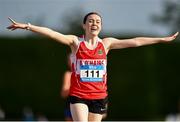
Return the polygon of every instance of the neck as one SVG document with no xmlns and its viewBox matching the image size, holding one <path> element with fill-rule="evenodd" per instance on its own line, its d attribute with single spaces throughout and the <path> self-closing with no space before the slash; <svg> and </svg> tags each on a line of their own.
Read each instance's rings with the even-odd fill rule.
<svg viewBox="0 0 180 122">
<path fill-rule="evenodd" d="M 98 36 L 90 36 L 86 35 L 84 38 L 87 43 L 93 46 L 94 45 L 95 45 L 98 39 Z"/>
</svg>

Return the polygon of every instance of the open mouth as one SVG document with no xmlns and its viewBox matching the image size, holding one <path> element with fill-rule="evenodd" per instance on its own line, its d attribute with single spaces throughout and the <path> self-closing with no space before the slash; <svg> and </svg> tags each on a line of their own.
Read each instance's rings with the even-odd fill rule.
<svg viewBox="0 0 180 122">
<path fill-rule="evenodd" d="M 94 31 L 98 29 L 98 27 L 96 26 L 92 26 L 91 29 L 92 30 Z"/>
<path fill-rule="evenodd" d="M 92 26 L 91 31 L 97 31 L 99 29 L 97 27 L 93 27 Z"/>
<path fill-rule="evenodd" d="M 91 29 L 92 31 L 96 31 L 98 29 Z"/>
</svg>

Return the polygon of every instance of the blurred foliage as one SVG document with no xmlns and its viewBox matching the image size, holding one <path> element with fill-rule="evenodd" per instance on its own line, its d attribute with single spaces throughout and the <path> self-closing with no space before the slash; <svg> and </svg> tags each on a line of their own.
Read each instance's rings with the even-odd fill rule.
<svg viewBox="0 0 180 122">
<path fill-rule="evenodd" d="M 0 103 L 7 111 L 7 115 L 11 118 L 18 117 L 15 115 L 22 115 L 21 111 L 24 106 L 31 106 L 35 112 L 42 111 L 46 111 L 48 115 L 53 118 L 55 117 L 59 117 L 59 114 L 63 116 L 63 111 L 61 107 L 63 103 L 59 96 L 61 79 L 62 75 L 66 68 L 66 55 L 69 50 L 66 46 L 62 45 L 58 45 L 57 43 L 44 38 L 38 37 L 29 37 L 25 38 L 1 38 L 0 45 L 0 53 L 1 57 L 0 64 Z"/>
<path fill-rule="evenodd" d="M 170 44 L 160 44 L 149 46 L 110 51 L 108 55 L 108 75 L 109 97 L 109 111 L 107 120 L 162 120 L 167 113 L 176 111 L 176 102 L 179 97 L 180 89 L 179 90 L 180 80 L 178 72 L 180 68 L 180 57 L 179 59 L 180 51 L 180 44 L 175 42 Z M 6 117 L 10 120 L 20 120 L 22 116 L 22 110 L 24 106 L 31 106 L 36 115 L 36 113 L 40 112 L 44 114 L 51 120 L 63 120 L 63 116 L 64 100 L 60 97 L 59 92 L 60 92 L 62 76 L 67 67 L 66 60 L 67 60 L 66 55 L 70 50 L 68 47 L 43 37 L 28 37 L 24 38 L 0 38 L 0 53 L 1 57 L 0 64 L 0 104 L 6 112 Z"/>
<path fill-rule="evenodd" d="M 163 2 L 164 8 L 163 6 L 163 10 L 161 14 L 157 14 L 153 15 L 153 20 L 155 23 L 159 23 L 163 24 L 169 28 L 171 29 L 169 30 L 173 32 L 180 31 L 180 13 L 179 15 L 180 9 L 180 1 L 178 0 L 164 0 Z"/>
</svg>

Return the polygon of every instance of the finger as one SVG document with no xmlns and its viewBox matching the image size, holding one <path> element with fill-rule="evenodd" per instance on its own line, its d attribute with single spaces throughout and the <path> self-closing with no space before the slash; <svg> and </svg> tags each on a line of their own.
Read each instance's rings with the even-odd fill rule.
<svg viewBox="0 0 180 122">
<path fill-rule="evenodd" d="M 18 28 L 12 28 L 11 30 L 13 31 L 17 29 Z"/>
<path fill-rule="evenodd" d="M 170 37 L 175 38 L 178 36 L 179 32 L 177 32 Z"/>
<path fill-rule="evenodd" d="M 13 27 L 9 26 L 8 25 L 7 29 L 11 29 Z"/>
<path fill-rule="evenodd" d="M 8 26 L 7 29 L 12 29 L 13 28 L 12 24 L 11 26 Z"/>
<path fill-rule="evenodd" d="M 179 33 L 180 32 L 176 32 L 174 35 L 174 37 L 177 37 Z"/>
<path fill-rule="evenodd" d="M 16 24 L 16 22 L 12 19 L 9 17 L 7 18 L 14 24 Z"/>
</svg>

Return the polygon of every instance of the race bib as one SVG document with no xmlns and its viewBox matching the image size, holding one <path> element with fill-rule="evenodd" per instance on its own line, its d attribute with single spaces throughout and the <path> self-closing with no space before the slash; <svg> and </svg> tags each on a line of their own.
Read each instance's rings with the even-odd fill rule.
<svg viewBox="0 0 180 122">
<path fill-rule="evenodd" d="M 95 60 L 94 62 L 94 59 L 92 64 L 92 61 L 81 62 L 79 67 L 80 73 L 80 81 L 85 82 L 102 82 L 103 80 L 103 75 L 105 74 L 105 70 L 106 68 L 104 60 Z"/>
</svg>

